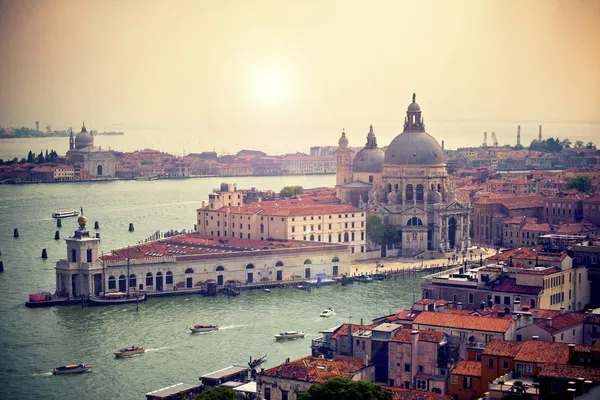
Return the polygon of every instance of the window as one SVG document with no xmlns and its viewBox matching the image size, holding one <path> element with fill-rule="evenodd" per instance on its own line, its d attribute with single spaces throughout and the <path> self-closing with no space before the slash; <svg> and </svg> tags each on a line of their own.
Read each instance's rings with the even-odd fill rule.
<svg viewBox="0 0 600 400">
<path fill-rule="evenodd" d="M 421 390 L 428 390 L 428 381 L 423 379 L 416 379 L 416 389 Z"/>
<path fill-rule="evenodd" d="M 413 200 L 413 186 L 410 184 L 409 183 L 406 187 L 406 200 Z"/>
<path fill-rule="evenodd" d="M 405 363 L 404 367 L 404 371 L 407 372 L 411 372 L 411 365 L 407 363 Z"/>
<path fill-rule="evenodd" d="M 424 371 L 424 367 L 423 365 L 419 365 L 418 368 L 419 373 L 423 373 Z"/>
<path fill-rule="evenodd" d="M 482 358 L 482 354 L 481 352 L 477 352 L 476 355 L 476 360 L 477 362 L 481 362 Z"/>
<path fill-rule="evenodd" d="M 488 361 L 488 368 L 494 368 L 494 360 L 493 358 L 489 358 Z"/>
<path fill-rule="evenodd" d="M 267 400 L 271 400 L 271 388 L 267 387 L 265 387 L 264 390 L 264 399 Z"/>
<path fill-rule="evenodd" d="M 508 361 L 504 361 L 503 363 L 503 367 L 505 370 L 509 369 L 509 363 Z"/>
<path fill-rule="evenodd" d="M 419 184 L 418 183 L 416 190 L 416 200 L 419 201 L 423 201 L 424 197 L 424 190 L 423 185 Z"/>
<path fill-rule="evenodd" d="M 557 395 L 560 394 L 560 383 L 558 382 L 551 382 L 551 394 Z"/>
<path fill-rule="evenodd" d="M 510 300 L 510 296 L 505 296 L 504 299 L 504 305 L 509 305 L 511 304 Z"/>
<path fill-rule="evenodd" d="M 168 285 L 172 285 L 173 283 L 173 275 L 171 271 L 167 271 L 166 274 L 166 284 Z"/>
<path fill-rule="evenodd" d="M 525 373 L 528 374 L 532 374 L 532 364 L 525 364 Z"/>
<path fill-rule="evenodd" d="M 116 281 L 114 276 L 110 276 L 108 279 L 108 288 L 109 290 L 114 289 L 116 289 Z"/>
<path fill-rule="evenodd" d="M 458 384 L 458 376 L 454 375 L 452 375 L 452 384 Z"/>
<path fill-rule="evenodd" d="M 288 391 L 286 390 L 281 389 L 281 400 L 288 400 Z"/>
<path fill-rule="evenodd" d="M 474 302 L 474 295 L 473 293 L 469 293 L 469 304 L 473 304 Z"/>
<path fill-rule="evenodd" d="M 497 304 L 501 304 L 501 296 L 497 295 L 495 296 L 494 297 L 494 303 Z"/>
<path fill-rule="evenodd" d="M 92 249 L 87 249 L 87 262 L 89 263 L 93 262 L 92 257 Z"/>
<path fill-rule="evenodd" d="M 522 341 L 522 335 L 518 334 L 517 335 L 517 341 L 520 342 Z"/>
<path fill-rule="evenodd" d="M 148 272 L 146 275 L 146 283 L 145 281 L 146 286 L 153 286 L 153 276 L 151 272 Z"/>
<path fill-rule="evenodd" d="M 464 377 L 463 386 L 464 389 L 472 389 L 472 378 L 470 377 Z"/>
</svg>

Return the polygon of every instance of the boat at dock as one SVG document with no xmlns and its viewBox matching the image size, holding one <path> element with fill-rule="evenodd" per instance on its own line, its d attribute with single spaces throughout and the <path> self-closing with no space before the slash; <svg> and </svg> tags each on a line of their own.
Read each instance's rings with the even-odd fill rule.
<svg viewBox="0 0 600 400">
<path fill-rule="evenodd" d="M 189 328 L 192 333 L 208 332 L 211 331 L 217 330 L 221 327 L 217 325 L 197 324 Z"/>
<path fill-rule="evenodd" d="M 90 364 L 87 364 L 82 363 L 78 364 L 70 364 L 54 368 L 52 373 L 55 375 L 64 374 L 80 373 L 89 371 L 92 367 L 94 365 Z"/>
<path fill-rule="evenodd" d="M 159 179 L 155 176 L 141 176 L 134 179 L 137 181 L 149 181 Z"/>
<path fill-rule="evenodd" d="M 254 368 L 263 363 L 266 361 L 267 354 L 265 354 L 265 355 L 256 359 L 253 359 L 251 355 L 250 357 L 250 360 L 248 364 L 248 365 L 250 368 Z"/>
<path fill-rule="evenodd" d="M 88 305 L 97 306 L 112 305 L 125 304 L 129 304 L 146 301 L 146 294 L 137 292 L 135 293 L 113 292 L 115 293 L 105 293 L 98 296 L 90 296 L 87 300 Z"/>
<path fill-rule="evenodd" d="M 52 214 L 52 218 L 61 219 L 61 218 L 74 217 L 79 215 L 79 212 L 78 212 L 74 210 L 65 210 L 67 211 L 56 212 Z"/>
<path fill-rule="evenodd" d="M 305 334 L 304 332 L 288 331 L 286 331 L 275 335 L 276 340 L 291 339 L 304 338 Z"/>
<path fill-rule="evenodd" d="M 132 346 L 127 348 L 123 348 L 115 352 L 114 353 L 117 358 L 120 358 L 127 357 L 139 354 L 143 354 L 146 350 L 142 347 Z"/>
<path fill-rule="evenodd" d="M 370 276 L 366 275 L 360 275 L 353 278 L 358 282 L 372 282 L 373 279 Z"/>
<path fill-rule="evenodd" d="M 328 318 L 329 317 L 335 314 L 335 313 L 334 309 L 330 308 L 326 308 L 320 315 L 320 317 Z"/>
</svg>

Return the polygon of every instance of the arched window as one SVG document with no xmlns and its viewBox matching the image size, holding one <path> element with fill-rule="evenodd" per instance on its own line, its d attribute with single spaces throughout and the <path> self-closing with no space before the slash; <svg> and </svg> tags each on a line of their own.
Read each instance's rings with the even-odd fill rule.
<svg viewBox="0 0 600 400">
<path fill-rule="evenodd" d="M 110 276 L 108 279 L 108 288 L 109 290 L 116 289 L 116 280 L 114 276 Z"/>
<path fill-rule="evenodd" d="M 406 187 L 406 200 L 413 200 L 413 188 L 412 184 L 408 184 Z"/>
<path fill-rule="evenodd" d="M 307 264 L 312 264 L 312 261 L 310 259 L 306 259 L 304 262 L 305 266 Z"/>
<path fill-rule="evenodd" d="M 153 274 L 150 272 L 149 271 L 146 275 L 146 280 L 145 285 L 148 286 L 153 286 Z"/>
<path fill-rule="evenodd" d="M 222 266 L 218 266 L 217 268 L 216 266 L 216 271 L 219 272 L 221 272 L 225 270 L 226 269 Z"/>
<path fill-rule="evenodd" d="M 438 184 L 437 187 L 438 188 L 437 191 L 441 193 L 441 184 Z"/>
<path fill-rule="evenodd" d="M 334 257 L 331 262 L 334 263 L 335 263 L 339 262 L 339 258 L 338 257 Z"/>
<path fill-rule="evenodd" d="M 188 274 L 194 273 L 194 270 L 191 268 L 189 268 L 185 270 L 185 273 Z"/>
<path fill-rule="evenodd" d="M 280 267 L 284 266 L 284 263 L 281 261 L 277 261 L 275 265 L 276 267 Z"/>
<path fill-rule="evenodd" d="M 349 240 L 349 236 L 348 232 L 345 232 L 344 235 L 344 242 L 348 242 Z"/>
<path fill-rule="evenodd" d="M 310 241 L 314 241 L 315 239 L 314 235 L 311 234 L 310 237 Z"/>
<path fill-rule="evenodd" d="M 123 292 L 124 291 L 126 290 L 127 283 L 127 279 L 124 275 L 120 275 L 119 278 L 119 291 Z"/>
<path fill-rule="evenodd" d="M 137 282 L 136 275 L 134 274 L 130 274 L 129 277 L 129 285 L 130 289 L 131 287 L 135 288 L 137 286 Z"/>
<path fill-rule="evenodd" d="M 246 269 L 254 269 L 254 265 L 252 264 L 248 264 L 246 267 Z"/>
<path fill-rule="evenodd" d="M 419 201 L 423 201 L 424 197 L 424 189 L 422 184 L 418 184 L 416 190 L 416 200 Z"/>
<path fill-rule="evenodd" d="M 173 283 L 173 275 L 171 271 L 167 271 L 166 274 L 166 284 L 168 285 L 172 285 Z"/>
<path fill-rule="evenodd" d="M 408 222 L 407 226 L 422 226 L 423 224 L 422 220 L 416 217 L 412 217 Z"/>
<path fill-rule="evenodd" d="M 77 262 L 77 254 L 76 249 L 71 249 L 71 262 Z"/>
</svg>

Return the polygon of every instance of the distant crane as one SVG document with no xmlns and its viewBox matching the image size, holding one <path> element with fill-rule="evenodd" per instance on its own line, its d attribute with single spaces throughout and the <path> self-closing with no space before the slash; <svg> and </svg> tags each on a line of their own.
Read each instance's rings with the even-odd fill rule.
<svg viewBox="0 0 600 400">
<path fill-rule="evenodd" d="M 498 147 L 498 143 L 495 133 L 496 132 L 492 132 L 493 147 Z"/>
<path fill-rule="evenodd" d="M 538 140 L 540 142 L 542 142 L 542 125 L 539 125 Z"/>
<path fill-rule="evenodd" d="M 517 134 L 517 146 L 520 146 L 521 144 L 521 129 L 520 125 L 518 125 Z"/>
<path fill-rule="evenodd" d="M 484 139 L 482 145 L 482 147 L 487 147 L 487 132 L 484 132 Z"/>
</svg>

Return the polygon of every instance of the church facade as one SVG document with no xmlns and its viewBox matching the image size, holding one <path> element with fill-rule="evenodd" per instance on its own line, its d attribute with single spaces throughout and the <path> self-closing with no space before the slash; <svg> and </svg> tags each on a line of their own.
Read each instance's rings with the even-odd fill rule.
<svg viewBox="0 0 600 400">
<path fill-rule="evenodd" d="M 78 164 L 86 169 L 89 177 L 97 179 L 100 178 L 115 178 L 115 163 L 116 157 L 114 152 L 110 150 L 104 150 L 100 147 L 94 147 L 94 139 L 89 131 L 88 133 L 84 123 L 81 132 L 74 137 L 72 131 L 69 140 L 69 149 L 67 156 L 71 164 Z"/>
<path fill-rule="evenodd" d="M 427 250 L 440 251 L 450 251 L 454 249 L 464 249 L 470 246 L 469 233 L 469 213 L 470 205 L 461 203 L 457 198 L 448 180 L 443 152 L 436 139 L 426 132 L 421 110 L 413 93 L 413 102 L 408 106 L 403 132 L 395 137 L 385 151 L 377 147 L 376 137 L 372 125 L 367 136 L 367 143 L 352 161 L 348 147 L 349 141 L 343 131 L 336 154 L 336 194 L 343 202 L 352 204 L 382 218 L 385 224 L 389 225 L 398 230 L 402 256 L 413 256 Z"/>
</svg>

